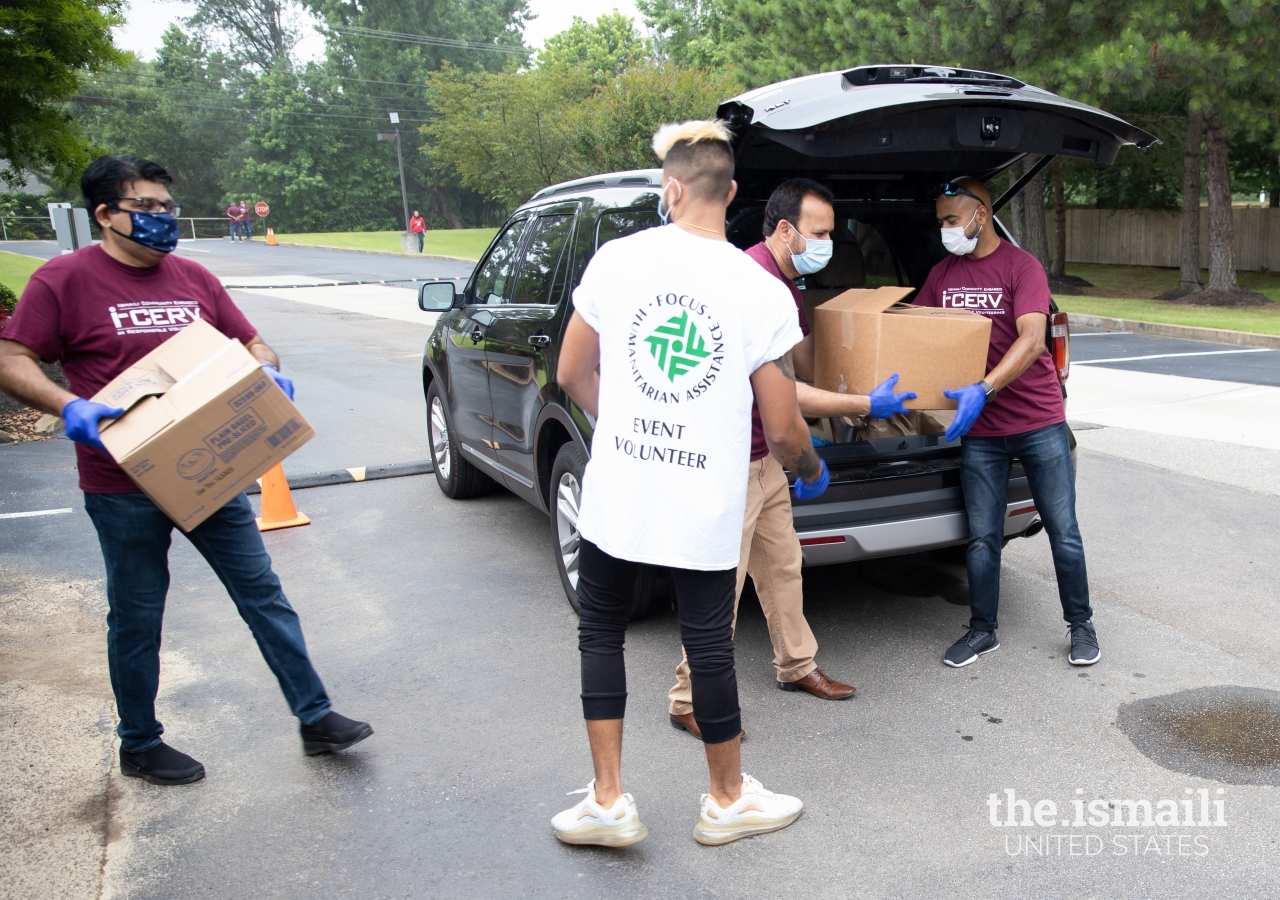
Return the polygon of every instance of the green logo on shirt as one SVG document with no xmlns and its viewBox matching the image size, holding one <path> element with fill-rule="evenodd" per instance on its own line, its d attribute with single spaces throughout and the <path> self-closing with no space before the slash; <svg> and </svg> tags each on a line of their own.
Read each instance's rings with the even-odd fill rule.
<svg viewBox="0 0 1280 900">
<path fill-rule="evenodd" d="M 670 381 L 674 382 L 677 376 L 685 374 L 698 367 L 711 353 L 706 347 L 704 339 L 698 332 L 697 327 L 690 319 L 687 311 L 682 311 L 680 315 L 671 318 L 665 323 L 656 327 L 654 332 L 644 340 L 649 345 L 651 354 Z"/>
</svg>

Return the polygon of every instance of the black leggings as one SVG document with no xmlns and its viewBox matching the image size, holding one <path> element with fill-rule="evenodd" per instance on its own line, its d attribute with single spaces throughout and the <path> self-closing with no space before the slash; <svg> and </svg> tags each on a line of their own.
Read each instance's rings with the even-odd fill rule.
<svg viewBox="0 0 1280 900">
<path fill-rule="evenodd" d="M 672 569 L 678 602 L 681 637 L 690 667 L 695 719 L 706 743 L 721 743 L 739 736 L 741 729 L 732 635 L 737 570 L 709 571 Z M 581 542 L 578 593 L 580 604 L 579 641 L 584 719 L 591 720 L 622 719 L 625 714 L 627 693 L 623 648 L 639 564 L 612 557 L 584 538 Z"/>
</svg>

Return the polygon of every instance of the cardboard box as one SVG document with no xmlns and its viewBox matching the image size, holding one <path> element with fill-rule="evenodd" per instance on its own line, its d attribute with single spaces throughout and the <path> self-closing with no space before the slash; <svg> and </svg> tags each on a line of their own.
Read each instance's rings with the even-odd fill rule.
<svg viewBox="0 0 1280 900">
<path fill-rule="evenodd" d="M 926 410 L 954 409 L 957 405 L 942 394 L 943 390 L 974 383 L 985 377 L 991 324 L 986 317 L 966 310 L 918 307 L 900 303 L 915 290 L 907 286 L 849 290 L 815 308 L 815 385 L 823 390 L 867 394 L 896 371 L 901 376 L 895 391 L 914 391 L 919 397 L 906 403 L 907 408 Z"/>
<path fill-rule="evenodd" d="M 208 323 L 197 319 L 118 376 L 92 398 L 96 402 L 128 410 L 119 420 L 103 420 L 102 443 L 140 489 L 186 533 L 193 529 L 316 434 L 308 421 L 239 341 L 225 337 Z"/>
</svg>

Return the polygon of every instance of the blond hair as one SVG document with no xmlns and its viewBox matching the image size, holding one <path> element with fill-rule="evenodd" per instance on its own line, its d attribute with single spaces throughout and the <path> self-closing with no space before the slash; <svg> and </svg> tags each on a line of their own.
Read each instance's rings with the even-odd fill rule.
<svg viewBox="0 0 1280 900">
<path fill-rule="evenodd" d="M 654 135 L 652 145 L 654 151 L 660 160 L 665 160 L 669 151 L 678 143 L 695 144 L 710 141 L 731 144 L 730 132 L 724 122 L 718 120 L 694 120 L 676 124 L 663 124 Z"/>
</svg>

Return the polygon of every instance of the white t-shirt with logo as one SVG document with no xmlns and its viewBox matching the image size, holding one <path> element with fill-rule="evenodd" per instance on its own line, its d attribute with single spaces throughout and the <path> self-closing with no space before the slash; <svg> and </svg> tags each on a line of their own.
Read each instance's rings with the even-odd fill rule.
<svg viewBox="0 0 1280 900">
<path fill-rule="evenodd" d="M 730 243 L 697 237 L 672 224 L 605 243 L 591 260 L 574 295 L 574 308 L 600 336 L 600 397 L 591 458 L 585 470 L 579 522 L 581 535 L 615 558 L 677 568 L 712 571 L 735 568 L 739 561 L 751 442 L 752 372 L 785 354 L 802 340 L 792 298 L 784 285 Z"/>
</svg>

